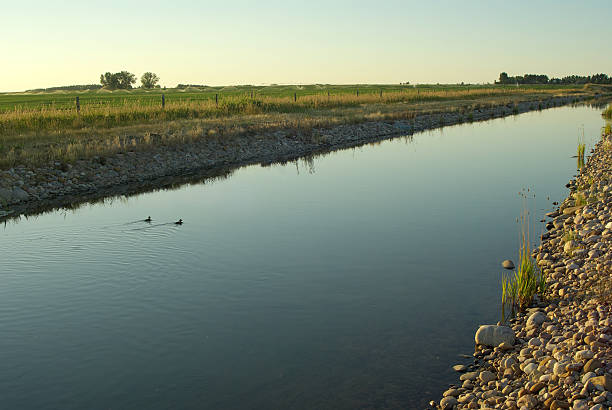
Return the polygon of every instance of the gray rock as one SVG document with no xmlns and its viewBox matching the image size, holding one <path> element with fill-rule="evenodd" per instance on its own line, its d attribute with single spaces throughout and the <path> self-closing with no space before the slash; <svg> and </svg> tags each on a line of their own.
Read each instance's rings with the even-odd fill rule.
<svg viewBox="0 0 612 410">
<path fill-rule="evenodd" d="M 475 335 L 475 343 L 481 345 L 496 347 L 503 342 L 513 345 L 515 340 L 515 334 L 513 330 L 507 326 L 487 325 L 481 325 Z"/>
<path fill-rule="evenodd" d="M 475 380 L 478 376 L 478 372 L 469 372 L 460 376 L 460 381 L 464 381 L 468 380 L 470 381 Z"/>
<path fill-rule="evenodd" d="M 484 371 L 480 373 L 479 377 L 482 382 L 486 384 L 487 383 L 491 381 L 496 379 L 496 375 L 493 373 L 489 371 Z"/>
<path fill-rule="evenodd" d="M 504 260 L 502 263 L 502 267 L 506 269 L 511 270 L 515 268 L 515 266 L 512 260 Z"/>
<path fill-rule="evenodd" d="M 457 399 L 453 396 L 447 396 L 440 401 L 440 407 L 445 410 L 450 409 L 452 409 L 456 404 L 457 406 Z"/>
<path fill-rule="evenodd" d="M 565 253 L 570 253 L 572 250 L 578 246 L 578 244 L 576 241 L 572 240 L 566 242 L 563 248 Z"/>
<path fill-rule="evenodd" d="M 0 203 L 7 203 L 11 201 L 12 197 L 12 192 L 9 190 L 4 188 L 0 188 Z"/>
<path fill-rule="evenodd" d="M 29 198 L 29 194 L 22 189 L 18 187 L 14 187 L 12 193 L 12 199 L 15 201 L 27 201 Z"/>
<path fill-rule="evenodd" d="M 538 365 L 534 363 L 530 363 L 526 365 L 523 370 L 525 373 L 529 375 L 530 374 L 537 370 Z"/>
<path fill-rule="evenodd" d="M 519 398 L 519 399 L 517 403 L 520 407 L 524 407 L 528 409 L 535 409 L 538 404 L 538 402 L 535 396 L 530 394 L 526 394 Z"/>
<path fill-rule="evenodd" d="M 539 311 L 537 311 L 530 315 L 527 321 L 527 326 L 539 326 L 547 320 L 547 316 L 543 313 Z"/>
<path fill-rule="evenodd" d="M 587 410 L 589 409 L 588 402 L 587 400 L 575 400 L 573 403 L 572 409 L 575 410 Z"/>
<path fill-rule="evenodd" d="M 581 350 L 576 353 L 574 358 L 575 358 L 576 361 L 592 359 L 594 355 L 592 351 L 588 350 Z"/>
</svg>

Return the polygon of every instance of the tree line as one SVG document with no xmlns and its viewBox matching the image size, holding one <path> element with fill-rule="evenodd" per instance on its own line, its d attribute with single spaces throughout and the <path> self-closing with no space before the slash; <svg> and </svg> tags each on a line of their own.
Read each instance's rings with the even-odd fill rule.
<svg viewBox="0 0 612 410">
<path fill-rule="evenodd" d="M 550 78 L 546 75 L 542 74 L 526 74 L 522 76 L 515 76 L 511 77 L 505 72 L 501 72 L 499 78 L 495 83 L 498 84 L 585 84 L 589 83 L 598 84 L 612 84 L 612 77 L 610 77 L 606 74 L 596 74 L 588 76 L 583 76 L 573 75 L 560 78 Z"/>
<path fill-rule="evenodd" d="M 136 83 L 136 76 L 130 72 L 124 71 L 115 73 L 107 72 L 100 75 L 100 82 L 102 87 L 114 89 L 133 89 L 132 85 Z M 155 73 L 149 72 L 145 72 L 140 79 L 142 88 L 159 88 L 158 81 L 159 83 L 159 78 Z"/>
</svg>

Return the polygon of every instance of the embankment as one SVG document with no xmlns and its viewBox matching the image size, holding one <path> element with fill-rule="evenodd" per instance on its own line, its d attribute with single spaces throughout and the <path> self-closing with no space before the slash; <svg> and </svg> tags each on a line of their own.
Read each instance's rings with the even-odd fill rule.
<svg viewBox="0 0 612 410">
<path fill-rule="evenodd" d="M 148 190 L 163 188 L 177 183 L 177 181 L 224 175 L 236 168 L 250 164 L 267 164 L 286 161 L 417 132 L 465 122 L 480 121 L 573 103 L 589 97 L 589 95 L 551 97 L 538 101 L 531 100 L 510 104 L 490 105 L 467 112 L 454 109 L 451 104 L 446 112 L 426 113 L 407 119 L 388 121 L 373 121 L 341 125 L 304 132 L 292 130 L 277 130 L 267 133 L 238 135 L 219 137 L 202 137 L 183 144 L 168 145 L 164 144 L 165 135 L 147 134 L 149 150 L 130 150 L 129 145 L 122 152 L 108 156 L 77 160 L 72 163 L 54 162 L 44 166 L 19 166 L 0 172 L 0 220 L 16 217 L 22 214 L 33 214 L 61 207 L 72 207 L 84 202 L 88 202 L 115 195 L 128 195 Z"/>
</svg>

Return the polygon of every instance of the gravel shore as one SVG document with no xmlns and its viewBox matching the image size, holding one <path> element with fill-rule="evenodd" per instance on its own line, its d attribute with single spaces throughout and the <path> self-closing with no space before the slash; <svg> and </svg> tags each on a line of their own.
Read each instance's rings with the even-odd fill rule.
<svg viewBox="0 0 612 410">
<path fill-rule="evenodd" d="M 417 132 L 465 122 L 486 120 L 573 103 L 587 96 L 559 96 L 540 101 L 526 101 L 515 104 L 482 107 L 469 113 L 456 111 L 422 115 L 410 120 L 349 124 L 327 129 L 316 129 L 309 133 L 282 130 L 260 135 L 245 135 L 233 137 L 201 137 L 194 142 L 180 145 L 164 145 L 164 135 L 152 134 L 147 136 L 152 142 L 153 150 L 130 150 L 130 140 L 124 141 L 125 151 L 109 157 L 97 157 L 68 164 L 56 162 L 42 167 L 32 167 L 20 166 L 0 172 L 0 221 L 19 216 L 38 213 L 61 207 L 69 207 L 115 195 L 128 195 L 169 186 L 192 179 L 225 175 L 233 169 L 250 164 L 268 164 L 293 160 L 302 157 L 355 146 Z"/>
<path fill-rule="evenodd" d="M 547 232 L 543 235 L 541 245 L 532 253 L 538 265 L 547 276 L 548 287 L 544 300 L 535 300 L 531 307 L 511 320 L 508 326 L 489 325 L 481 327 L 475 337 L 474 363 L 468 366 L 454 366 L 460 374 L 458 384 L 450 386 L 439 402 L 431 402 L 432 407 L 447 409 L 461 408 L 542 409 L 562 409 L 599 410 L 612 408 L 612 135 L 604 135 L 578 176 L 567 184 L 570 194 L 557 210 L 548 214 Z"/>
</svg>

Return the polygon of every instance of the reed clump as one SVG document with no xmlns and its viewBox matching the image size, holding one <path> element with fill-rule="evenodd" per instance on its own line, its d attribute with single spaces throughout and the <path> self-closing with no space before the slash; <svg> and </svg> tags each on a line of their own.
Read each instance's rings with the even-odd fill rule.
<svg viewBox="0 0 612 410">
<path fill-rule="evenodd" d="M 577 154 L 578 158 L 581 158 L 584 162 L 585 152 L 585 146 L 584 142 L 580 141 L 579 141 L 577 150 Z"/>
<path fill-rule="evenodd" d="M 543 296 L 546 289 L 546 276 L 538 267 L 536 261 L 532 258 L 529 239 L 529 232 L 528 213 L 525 211 L 521 217 L 521 244 L 519 250 L 519 263 L 516 270 L 511 274 L 502 274 L 502 309 L 505 316 L 505 308 L 508 307 L 514 312 L 520 311 L 526 308 L 533 300 L 536 295 Z"/>
</svg>

